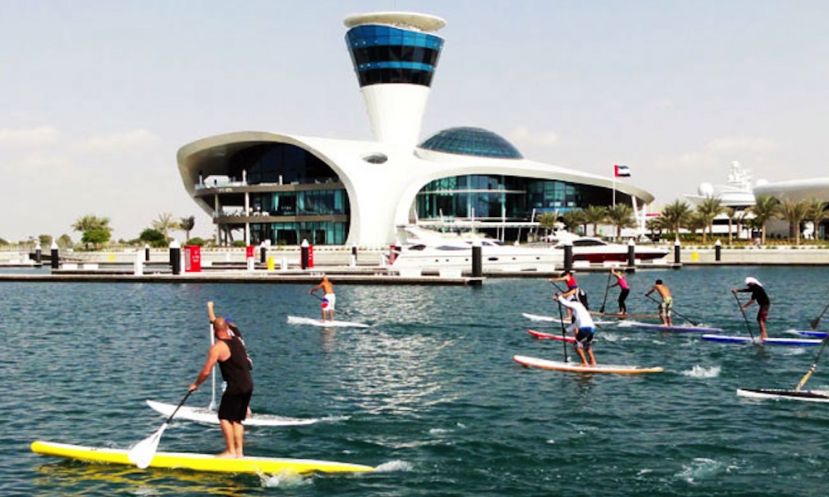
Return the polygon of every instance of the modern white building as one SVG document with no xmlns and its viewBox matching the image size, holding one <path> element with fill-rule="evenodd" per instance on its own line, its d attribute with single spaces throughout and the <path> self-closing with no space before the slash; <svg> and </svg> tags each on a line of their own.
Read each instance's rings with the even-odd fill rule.
<svg viewBox="0 0 829 497">
<path fill-rule="evenodd" d="M 227 242 L 235 237 L 253 243 L 269 240 L 273 243 L 296 244 L 306 239 L 315 244 L 379 246 L 395 241 L 399 226 L 414 224 L 443 229 L 473 225 L 480 230 L 516 239 L 522 228 L 532 226 L 536 216 L 545 212 L 559 213 L 592 205 L 611 205 L 615 187 L 616 201 L 628 203 L 643 215 L 653 195 L 633 185 L 555 165 L 529 160 L 502 136 L 478 127 L 451 127 L 421 140 L 421 123 L 444 41 L 436 32 L 446 25 L 444 19 L 419 13 L 381 12 L 346 17 L 346 41 L 368 113 L 373 140 L 361 141 L 302 136 L 279 132 L 238 132 L 204 138 L 183 146 L 178 153 L 178 166 L 186 190 L 205 211 L 212 215 L 222 241 Z"/>
<path fill-rule="evenodd" d="M 754 189 L 755 197 L 766 196 L 772 196 L 782 201 L 786 200 L 799 201 L 815 199 L 824 202 L 829 208 L 829 177 L 818 177 L 818 178 L 791 180 L 775 182 L 758 182 Z M 826 239 L 829 232 L 829 220 L 825 220 L 816 227 L 810 223 L 806 223 L 804 234 L 809 237 L 814 237 L 820 239 Z M 778 226 L 772 226 L 770 231 L 774 233 L 783 234 L 788 232 L 788 224 L 781 220 Z"/>
</svg>

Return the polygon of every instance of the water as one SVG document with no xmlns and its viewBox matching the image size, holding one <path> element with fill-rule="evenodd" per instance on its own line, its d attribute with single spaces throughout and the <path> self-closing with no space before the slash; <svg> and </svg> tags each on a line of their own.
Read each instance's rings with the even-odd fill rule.
<svg viewBox="0 0 829 497">
<path fill-rule="evenodd" d="M 562 344 L 534 341 L 525 332 L 531 324 L 520 313 L 556 314 L 549 298 L 550 284 L 540 280 L 489 280 L 483 288 L 338 286 L 339 319 L 372 323 L 371 329 L 325 329 L 286 325 L 286 315 L 316 316 L 318 305 L 303 286 L 161 284 L 0 284 L 0 330 L 5 338 L 0 359 L 5 388 L 0 400 L 0 494 L 5 496 L 328 495 L 364 496 L 477 495 L 521 496 L 672 495 L 826 495 L 825 477 L 829 458 L 829 405 L 797 402 L 751 401 L 735 396 L 736 387 L 793 387 L 811 364 L 815 350 L 709 344 L 696 337 L 604 328 L 597 337 L 596 352 L 600 362 L 666 367 L 666 373 L 639 377 L 583 376 L 519 368 L 510 359 L 513 353 L 560 359 Z M 204 303 L 211 299 L 242 326 L 255 364 L 254 411 L 298 417 L 329 417 L 330 421 L 304 427 L 248 429 L 247 454 L 315 458 L 382 466 L 383 472 L 358 476 L 217 475 L 93 465 L 32 455 L 27 448 L 33 439 L 125 448 L 156 431 L 163 420 L 142 403 L 148 398 L 174 403 L 182 397 L 204 360 L 209 335 Z M 651 312 L 654 306 L 641 295 L 655 278 L 661 277 L 674 289 L 677 311 L 739 335 L 747 332 L 729 290 L 750 273 L 765 283 L 773 300 L 769 332 L 778 337 L 788 328 L 805 328 L 826 302 L 829 268 L 687 268 L 680 271 L 642 271 L 631 277 L 630 312 Z M 223 446 L 218 429 L 175 421 L 162 438 L 161 451 L 219 452 Z M 595 308 L 600 306 L 606 275 L 581 275 Z M 829 388 L 828 364 L 811 378 L 809 388 Z M 207 406 L 210 389 L 203 387 L 189 403 Z"/>
</svg>

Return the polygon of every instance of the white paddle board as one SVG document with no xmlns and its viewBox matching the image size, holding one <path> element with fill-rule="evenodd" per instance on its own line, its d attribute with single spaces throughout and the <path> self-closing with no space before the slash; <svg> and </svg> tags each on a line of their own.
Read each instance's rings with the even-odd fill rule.
<svg viewBox="0 0 829 497">
<path fill-rule="evenodd" d="M 284 426 L 298 426 L 314 424 L 320 421 L 318 418 L 295 418 L 264 414 L 253 414 L 242 423 L 246 426 L 269 426 L 273 427 Z M 207 408 L 197 407 L 182 406 L 176 414 L 175 419 L 187 420 L 203 424 L 217 425 L 219 422 L 216 411 Z M 167 417 L 171 416 L 177 405 L 163 403 L 150 400 L 146 400 L 147 405 L 154 410 Z"/>
<path fill-rule="evenodd" d="M 633 320 L 623 320 L 618 323 L 618 327 L 623 328 L 633 328 L 645 330 L 649 330 L 666 332 L 689 333 L 717 333 L 725 331 L 720 328 L 702 326 L 682 325 L 673 325 L 669 326 L 658 323 L 646 323 Z"/>
<path fill-rule="evenodd" d="M 306 325 L 322 327 L 339 327 L 362 328 L 369 328 L 370 326 L 364 323 L 332 320 L 323 320 L 305 317 L 293 316 L 287 316 L 287 324 L 298 325 Z"/>
<path fill-rule="evenodd" d="M 562 321 L 562 319 L 556 316 L 551 316 L 539 315 L 527 313 L 522 313 L 522 316 L 532 321 L 541 322 L 552 322 L 560 324 Z M 594 324 L 601 325 L 614 324 L 616 321 L 602 320 L 594 320 Z M 565 318 L 564 323 L 569 324 L 571 323 L 567 320 Z"/>
<path fill-rule="evenodd" d="M 798 391 L 794 390 L 778 389 L 737 389 L 737 395 L 743 397 L 757 399 L 768 399 L 779 400 L 783 399 L 813 402 L 829 402 L 829 392 L 825 391 L 811 390 L 802 390 Z"/>
<path fill-rule="evenodd" d="M 822 343 L 822 339 L 792 338 L 768 338 L 761 342 L 758 337 L 754 339 L 744 336 L 737 336 L 715 335 L 704 334 L 700 337 L 704 340 L 721 343 L 736 344 L 750 344 L 784 346 L 816 346 Z"/>
<path fill-rule="evenodd" d="M 512 357 L 515 362 L 525 367 L 528 367 L 555 371 L 588 374 L 600 373 L 625 375 L 636 374 L 660 373 L 665 370 L 660 367 L 652 367 L 646 368 L 635 366 L 601 364 L 594 366 L 584 366 L 579 363 L 562 362 L 530 357 L 526 356 L 516 355 Z"/>
</svg>

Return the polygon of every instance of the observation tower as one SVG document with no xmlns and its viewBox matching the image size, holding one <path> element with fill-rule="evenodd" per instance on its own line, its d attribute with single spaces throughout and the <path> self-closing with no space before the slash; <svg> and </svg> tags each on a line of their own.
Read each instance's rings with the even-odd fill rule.
<svg viewBox="0 0 829 497">
<path fill-rule="evenodd" d="M 398 145 L 413 146 L 418 142 L 424 110 L 444 40 L 433 33 L 445 26 L 446 22 L 439 17 L 419 13 L 397 12 L 377 12 L 348 16 L 343 23 L 349 28 L 345 37 L 368 113 L 371 129 L 376 141 Z"/>
</svg>

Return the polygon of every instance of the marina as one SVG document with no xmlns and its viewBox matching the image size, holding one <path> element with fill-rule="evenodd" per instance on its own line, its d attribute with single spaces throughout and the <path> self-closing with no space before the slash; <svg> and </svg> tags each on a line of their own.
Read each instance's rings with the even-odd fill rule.
<svg viewBox="0 0 829 497">
<path fill-rule="evenodd" d="M 594 482 L 593 493 L 611 494 L 616 481 L 634 482 L 640 492 L 659 494 L 667 490 L 691 496 L 737 494 L 749 484 L 759 495 L 810 494 L 824 486 L 814 468 L 829 452 L 820 435 L 828 418 L 822 403 L 761 401 L 736 395 L 737 388 L 792 388 L 812 363 L 813 353 L 802 347 L 732 347 L 703 342 L 696 334 L 644 333 L 608 325 L 598 331 L 595 349 L 600 364 L 638 364 L 665 368 L 661 374 L 634 376 L 566 374 L 522 368 L 511 360 L 513 354 L 562 361 L 562 343 L 528 337 L 525 320 L 515 308 L 557 316 L 550 300 L 551 286 L 542 280 L 495 279 L 480 287 L 338 286 L 338 319 L 372 324 L 370 328 L 320 328 L 287 324 L 288 315 L 316 315 L 319 302 L 306 295 L 311 283 L 273 286 L 207 283 L 177 284 L 5 282 L 0 286 L 0 312 L 19 316 L 4 325 L 10 357 L 0 363 L 0 374 L 17 387 L 17 395 L 0 399 L 0 421 L 8 427 L 0 470 L 0 484 L 10 496 L 60 490 L 61 495 L 118 494 L 163 484 L 170 495 L 199 495 L 227 487 L 237 493 L 269 493 L 290 482 L 252 475 L 196 477 L 190 472 L 124 471 L 113 466 L 62 462 L 27 452 L 33 439 L 125 449 L 159 426 L 161 416 L 146 406 L 145 399 L 175 403 L 201 363 L 205 345 L 204 301 L 211 299 L 242 328 L 255 366 L 254 412 L 270 416 L 322 420 L 310 425 L 249 428 L 247 454 L 259 457 L 348 461 L 379 468 L 360 477 L 307 477 L 290 492 L 309 496 L 336 482 L 342 495 L 366 495 L 393 486 L 398 493 L 415 494 L 463 487 L 464 492 L 495 492 L 502 495 L 543 494 L 554 480 L 559 491 L 579 494 L 578 479 L 592 476 L 592 467 L 574 467 L 571 461 L 589 458 L 609 476 Z M 640 295 L 654 277 L 663 277 L 673 290 L 678 311 L 735 335 L 746 333 L 729 291 L 747 274 L 743 267 L 636 272 L 628 276 L 633 291 L 628 303 L 632 313 L 652 312 L 654 305 Z M 771 337 L 791 337 L 782 330 L 807 328 L 826 300 L 819 283 L 829 277 L 826 269 L 755 267 L 750 272 L 766 284 L 773 303 L 769 325 Z M 211 453 L 221 448 L 217 428 L 176 419 L 167 430 L 158 451 Z M 582 274 L 579 282 L 594 297 L 604 292 L 604 274 Z M 819 365 L 805 390 L 828 390 L 826 371 Z M 796 302 L 784 298 L 791 277 L 805 283 Z M 187 405 L 207 406 L 211 394 L 197 391 Z M 560 323 L 535 322 L 539 330 L 560 334 Z M 77 343 L 95 344 L 78 353 Z"/>
</svg>

